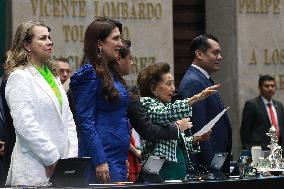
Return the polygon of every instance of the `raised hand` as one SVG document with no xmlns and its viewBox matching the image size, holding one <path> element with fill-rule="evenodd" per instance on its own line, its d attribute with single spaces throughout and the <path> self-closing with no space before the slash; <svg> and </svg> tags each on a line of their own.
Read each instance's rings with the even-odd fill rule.
<svg viewBox="0 0 284 189">
<path fill-rule="evenodd" d="M 217 90 L 221 85 L 222 84 L 218 84 L 213 86 L 212 86 L 205 89 L 201 92 L 197 94 L 190 98 L 189 99 L 188 103 L 189 103 L 190 106 L 196 102 L 203 100 L 209 96 L 217 92 Z"/>
</svg>

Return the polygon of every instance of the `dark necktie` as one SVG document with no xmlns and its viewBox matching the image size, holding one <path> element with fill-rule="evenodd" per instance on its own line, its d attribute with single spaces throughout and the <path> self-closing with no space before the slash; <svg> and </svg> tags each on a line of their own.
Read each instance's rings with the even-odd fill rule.
<svg viewBox="0 0 284 189">
<path fill-rule="evenodd" d="M 269 109 L 270 119 L 271 117 L 271 122 L 272 126 L 274 126 L 276 130 L 276 134 L 278 139 L 279 139 L 279 129 L 276 119 L 275 113 L 273 112 L 272 105 L 273 104 L 269 103 L 267 105 Z"/>
<path fill-rule="evenodd" d="M 221 97 L 220 98 L 218 91 L 216 94 L 220 102 L 221 108 L 224 109 L 224 107 Z M 213 87 L 214 84 L 215 86 L 215 84 L 212 78 L 210 77 L 209 76 L 209 80 Z"/>
<path fill-rule="evenodd" d="M 209 80 L 212 85 L 215 85 L 213 80 L 210 76 L 209 79 Z"/>
</svg>

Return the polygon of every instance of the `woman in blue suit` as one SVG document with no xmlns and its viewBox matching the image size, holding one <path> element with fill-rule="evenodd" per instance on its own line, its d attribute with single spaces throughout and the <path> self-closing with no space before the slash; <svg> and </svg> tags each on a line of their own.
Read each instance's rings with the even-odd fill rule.
<svg viewBox="0 0 284 189">
<path fill-rule="evenodd" d="M 75 107 L 77 122 L 77 126 L 79 130 L 79 157 L 90 156 L 92 160 L 92 166 L 87 175 L 90 183 L 98 181 L 103 183 L 112 182 L 127 181 L 127 170 L 126 166 L 127 154 L 130 142 L 130 130 L 127 115 L 127 110 L 129 99 L 126 84 L 122 77 L 124 72 L 120 72 L 119 63 L 115 60 L 119 59 L 119 51 L 124 48 L 129 49 L 130 46 L 123 45 L 120 36 L 121 24 L 108 18 L 99 18 L 90 24 L 86 30 L 84 42 L 84 54 L 81 68 L 72 76 L 70 85 L 74 98 Z"/>
</svg>

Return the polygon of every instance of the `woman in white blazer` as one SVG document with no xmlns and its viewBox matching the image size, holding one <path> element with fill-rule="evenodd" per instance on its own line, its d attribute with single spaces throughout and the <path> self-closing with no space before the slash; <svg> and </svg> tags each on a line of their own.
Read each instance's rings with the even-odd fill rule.
<svg viewBox="0 0 284 189">
<path fill-rule="evenodd" d="M 16 134 L 16 142 L 13 150 L 10 167 L 6 183 L 6 185 L 17 186 L 21 185 L 32 186 L 44 186 L 48 185 L 49 178 L 53 172 L 57 161 L 61 158 L 77 157 L 78 153 L 78 143 L 75 125 L 66 95 L 58 77 L 52 72 L 53 68 L 50 59 L 53 45 L 49 33 L 50 29 L 41 22 L 36 22 L 30 21 L 22 24 L 17 28 L 12 47 L 7 53 L 8 57 L 5 65 L 8 76 L 7 84 L 5 90 L 5 96 L 12 116 Z"/>
</svg>

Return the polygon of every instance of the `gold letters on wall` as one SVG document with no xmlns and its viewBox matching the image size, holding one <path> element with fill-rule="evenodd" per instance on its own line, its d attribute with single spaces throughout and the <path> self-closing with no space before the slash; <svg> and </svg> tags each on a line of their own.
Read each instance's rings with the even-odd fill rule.
<svg viewBox="0 0 284 189">
<path fill-rule="evenodd" d="M 238 0 L 238 9 L 239 13 L 254 14 L 269 14 L 267 13 L 279 14 L 281 10 L 280 2 L 282 2 L 279 0 Z"/>
<path fill-rule="evenodd" d="M 75 45 L 78 43 L 82 44 L 84 41 L 84 35 L 87 25 L 83 23 L 81 24 L 72 23 L 72 20 L 82 19 L 91 17 L 95 19 L 102 16 L 105 16 L 121 20 L 129 20 L 137 22 L 141 21 L 160 20 L 163 14 L 163 8 L 162 3 L 154 0 L 150 1 L 131 1 L 123 0 L 119 1 L 115 0 L 106 1 L 92 0 L 30 0 L 33 17 L 46 18 L 69 18 L 71 22 L 62 22 L 61 28 L 64 38 L 64 42 L 67 45 Z M 133 57 L 133 65 L 131 73 L 136 74 L 142 69 L 148 65 L 154 63 L 156 59 L 155 55 L 150 54 L 145 56 L 138 55 Z M 75 54 L 67 55 L 70 62 L 76 70 L 80 65 L 81 55 Z M 122 29 L 122 38 L 127 39 L 131 39 L 131 30 L 125 23 Z M 54 58 L 62 56 L 57 54 Z M 133 84 L 135 81 L 129 81 Z"/>
<path fill-rule="evenodd" d="M 110 1 L 102 2 L 95 0 L 93 2 L 94 16 L 96 17 L 105 16 L 114 18 L 119 19 L 117 18 L 128 19 L 160 19 L 162 15 L 162 7 L 161 3 L 149 2 L 137 1 L 133 1 L 130 3 L 127 1 Z M 86 0 L 31 0 L 33 14 L 35 15 L 39 14 L 42 17 L 86 17 Z"/>
<path fill-rule="evenodd" d="M 252 48 L 249 63 L 251 65 L 255 65 L 261 63 L 267 65 L 283 65 L 284 67 L 284 49 L 263 49 L 259 51 L 261 52 L 260 54 L 256 54 L 256 50 Z"/>
<path fill-rule="evenodd" d="M 255 49 L 253 49 L 251 50 L 250 59 L 248 63 L 250 66 L 258 65 L 262 64 L 266 66 L 284 66 L 284 49 L 271 49 L 265 48 L 267 49 L 262 49 L 258 51 L 259 53 L 257 54 Z M 277 83 L 277 89 L 284 89 L 284 74 L 280 74 L 276 75 L 270 74 L 273 75 L 275 78 Z"/>
</svg>

